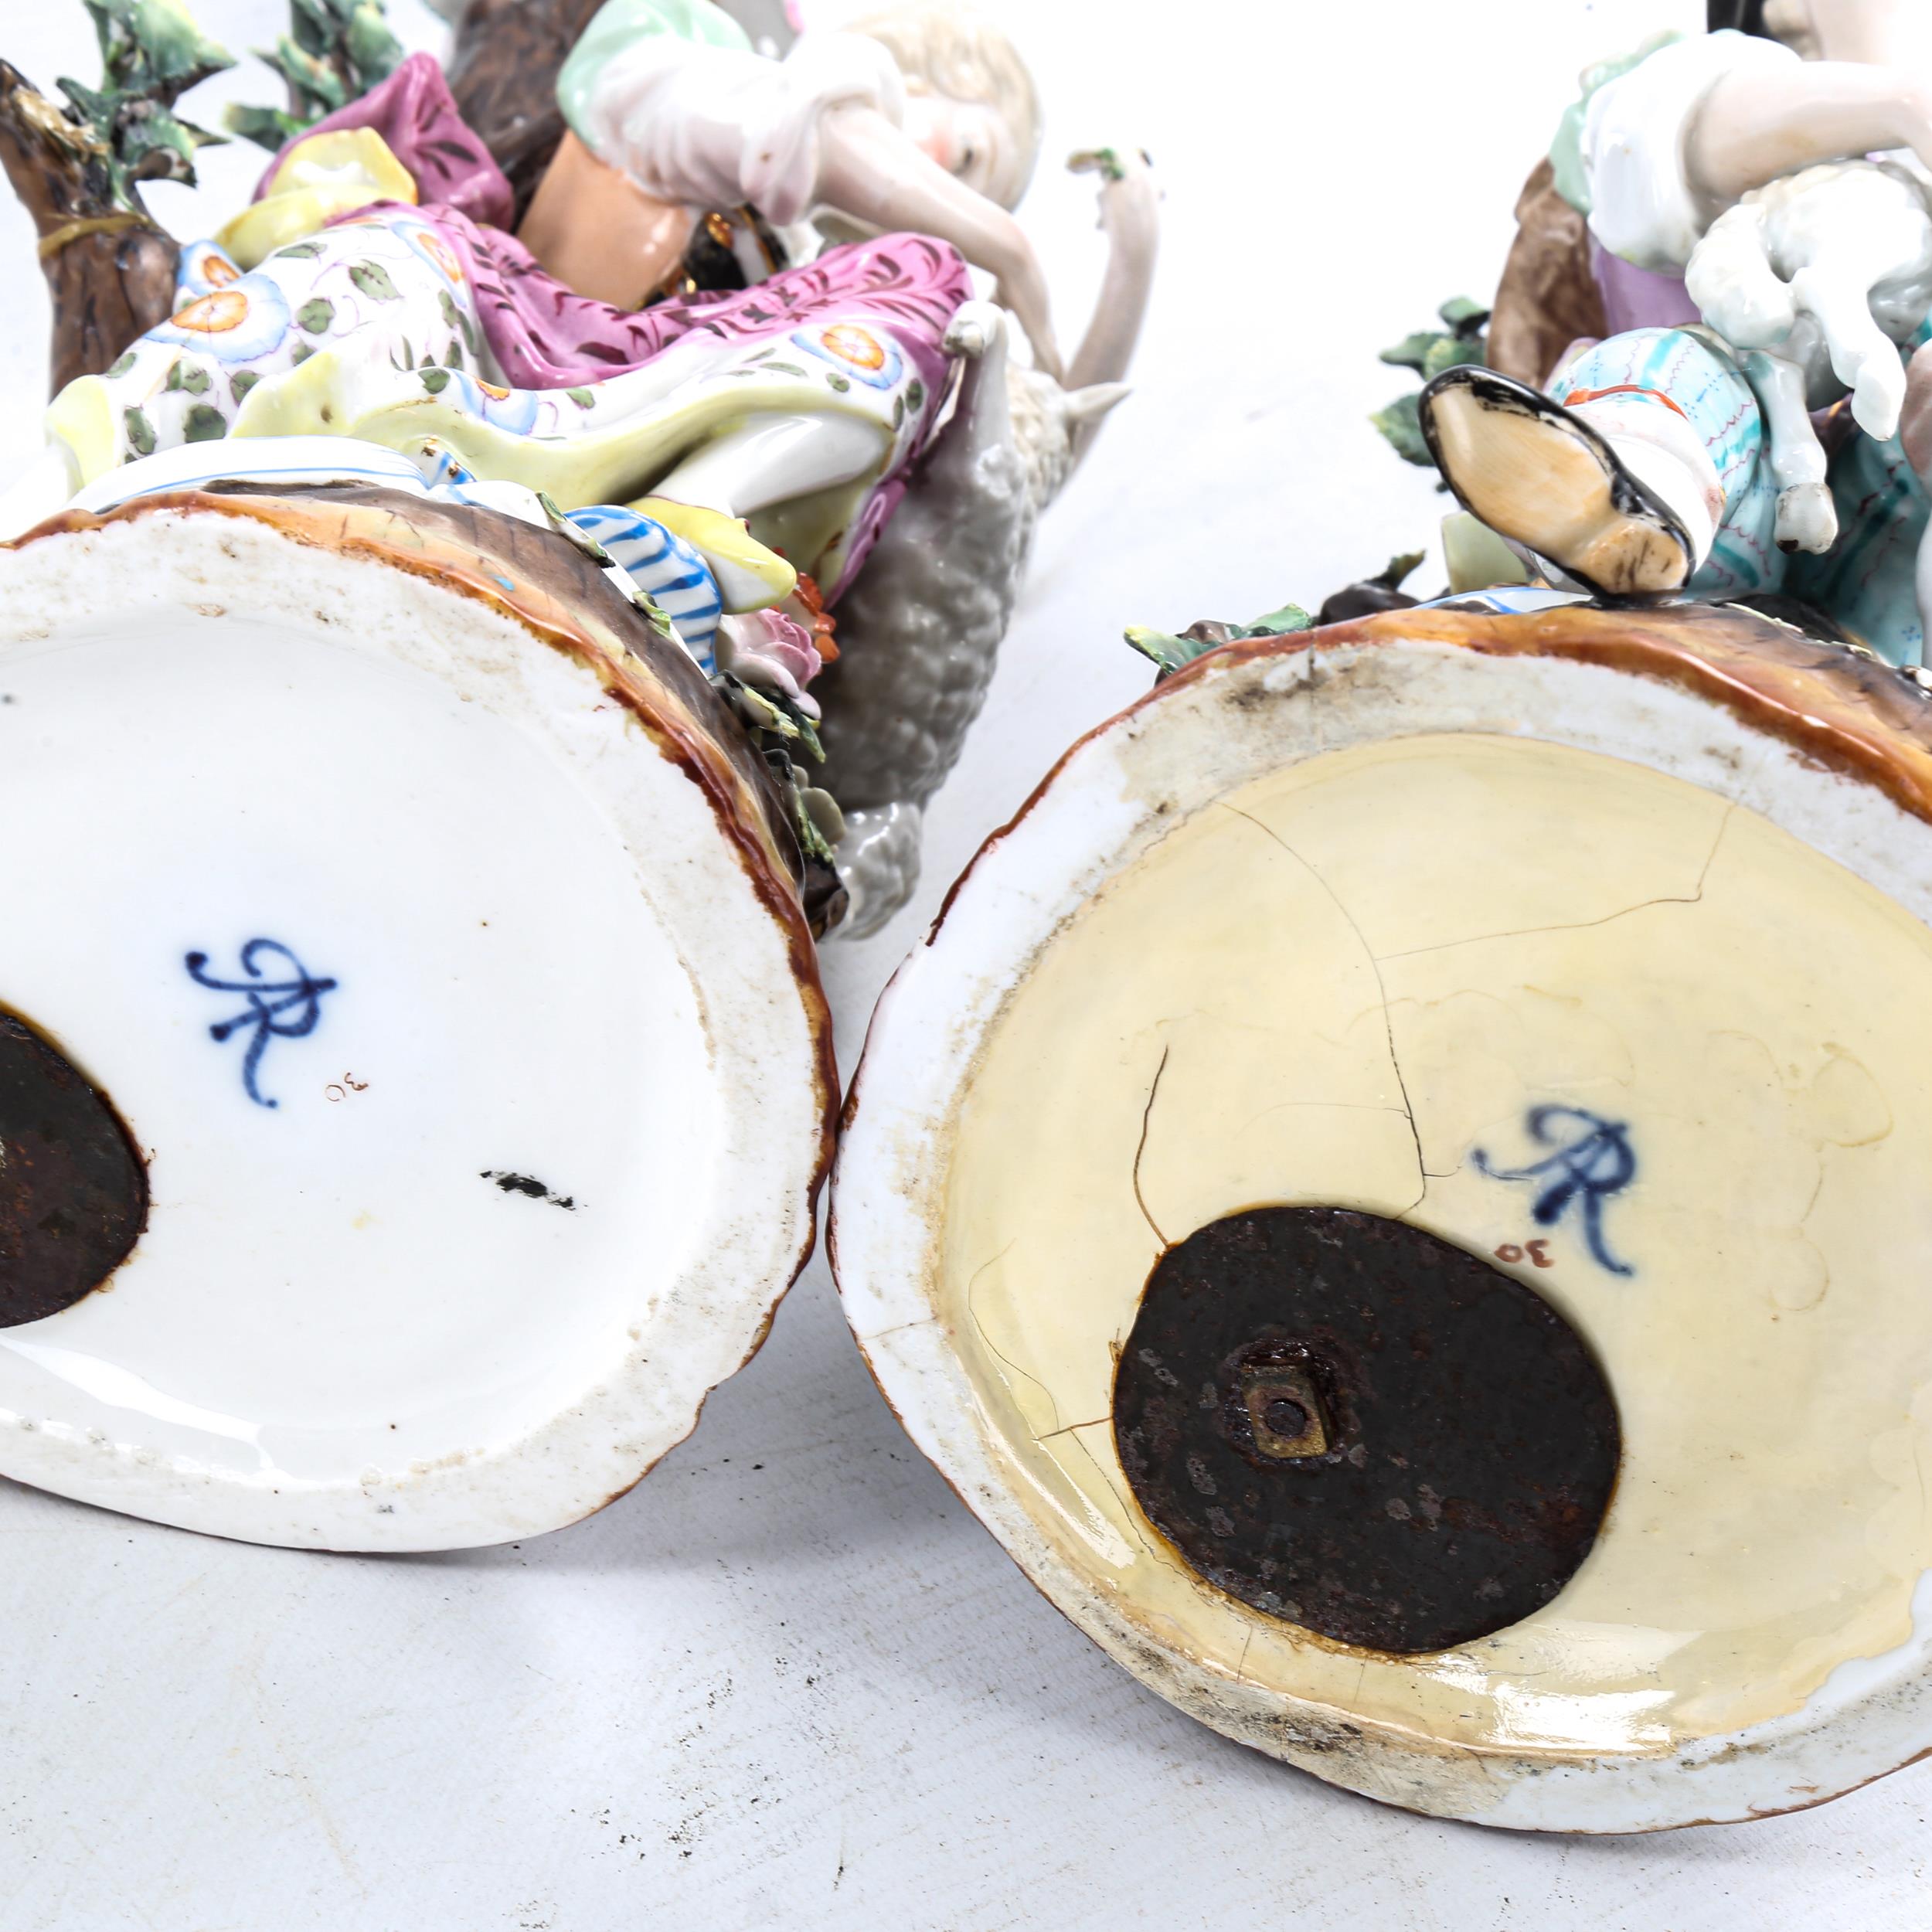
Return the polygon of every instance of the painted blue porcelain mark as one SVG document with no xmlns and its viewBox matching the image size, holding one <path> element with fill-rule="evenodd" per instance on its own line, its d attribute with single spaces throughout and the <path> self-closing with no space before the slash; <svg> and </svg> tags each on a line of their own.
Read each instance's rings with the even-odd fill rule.
<svg viewBox="0 0 1932 1932">
<path fill-rule="evenodd" d="M 223 979 L 207 972 L 208 954 L 197 951 L 185 954 L 185 968 L 196 983 L 207 989 L 245 995 L 249 1003 L 243 1012 L 209 1026 L 210 1036 L 222 1043 L 243 1029 L 253 1028 L 243 1063 L 243 1083 L 250 1098 L 257 1104 L 273 1109 L 279 1101 L 261 1094 L 257 1082 L 258 1070 L 270 1038 L 302 1038 L 312 1032 L 319 1022 L 321 998 L 338 985 L 335 978 L 312 977 L 291 949 L 276 940 L 259 937 L 247 942 L 240 952 L 241 979 Z M 262 962 L 264 954 L 279 956 L 268 961 L 266 971 Z"/>
<path fill-rule="evenodd" d="M 1628 1140 L 1629 1127 L 1577 1107 L 1550 1104 L 1532 1107 L 1526 1117 L 1526 1128 L 1533 1141 L 1553 1150 L 1543 1158 L 1515 1168 L 1493 1167 L 1483 1149 L 1475 1149 L 1471 1158 L 1479 1171 L 1493 1179 L 1538 1182 L 1541 1188 L 1531 1210 L 1538 1225 L 1553 1226 L 1574 1203 L 1577 1207 L 1587 1245 L 1594 1258 L 1609 1272 L 1625 1277 L 1634 1274 L 1633 1267 L 1614 1257 L 1605 1245 L 1601 1226 L 1603 1202 L 1625 1189 L 1635 1174 L 1637 1163 Z"/>
</svg>

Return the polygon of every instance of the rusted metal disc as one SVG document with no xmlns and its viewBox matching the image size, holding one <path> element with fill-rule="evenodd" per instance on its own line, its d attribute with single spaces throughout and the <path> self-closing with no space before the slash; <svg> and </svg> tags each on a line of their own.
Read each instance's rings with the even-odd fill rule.
<svg viewBox="0 0 1932 1932">
<path fill-rule="evenodd" d="M 1433 1652 L 1516 1623 L 1556 1596 L 1593 1546 L 1614 1484 L 1621 1445 L 1616 1405 L 1593 1353 L 1549 1303 L 1487 1262 L 1406 1223 L 1338 1209 L 1264 1208 L 1215 1221 L 1167 1251 L 1154 1269 L 1117 1371 L 1113 1415 L 1121 1461 L 1142 1511 L 1199 1575 L 1253 1607 L 1337 1641 L 1397 1655 Z"/>
<path fill-rule="evenodd" d="M 108 1100 L 49 1041 L 21 1019 L 0 1010 L 0 1328 L 41 1319 L 73 1304 L 98 1287 L 128 1256 L 145 1226 L 149 1200 L 146 1168 L 124 1123 Z"/>
</svg>

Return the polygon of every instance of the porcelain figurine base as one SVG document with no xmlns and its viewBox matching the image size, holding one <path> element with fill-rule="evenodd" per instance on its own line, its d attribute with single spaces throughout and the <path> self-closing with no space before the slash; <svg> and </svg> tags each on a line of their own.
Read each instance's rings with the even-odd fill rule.
<svg viewBox="0 0 1932 1932">
<path fill-rule="evenodd" d="M 1577 608 L 1509 617 L 1422 610 L 1213 651 L 1080 743 L 970 869 L 881 1004 L 855 1087 L 835 1179 L 835 1259 L 848 1313 L 883 1389 L 915 1439 L 1049 1597 L 1145 1682 L 1224 1733 L 1355 1791 L 1410 1808 L 1514 1828 L 1620 1832 L 1753 1817 L 1821 1802 L 1932 1747 L 1932 1518 L 1919 1473 L 1932 1446 L 1932 1312 L 1922 1290 L 1932 1106 L 1920 1073 L 1932 1043 L 1932 702 L 1898 674 L 1741 614 L 1690 607 L 1645 615 Z M 1515 1354 L 1492 1270 L 1533 1296 L 1593 1354 L 1617 1413 L 1590 1423 L 1588 1364 Z M 1454 1299 L 1391 1274 L 1369 1236 L 1395 1223 L 1466 1253 L 1478 1277 Z M 1272 1213 L 1328 1213 L 1328 1233 L 1268 1260 Z M 1582 1431 L 1539 1427 L 1537 1389 Z"/>
<path fill-rule="evenodd" d="M 775 1301 L 808 1250 L 835 1087 L 811 949 L 763 773 L 700 674 L 563 539 L 492 514 L 362 489 L 150 498 L 100 519 L 72 512 L 0 557 L 0 997 L 111 1098 L 148 1168 L 148 1219 L 126 1260 L 98 1287 L 50 1317 L 0 1328 L 0 1473 L 110 1508 L 247 1539 L 348 1549 L 436 1549 L 524 1537 L 583 1516 L 630 1485 L 691 1428 L 705 1394 L 757 1347 Z M 0 1175 L 18 1149 L 0 1111 Z"/>
</svg>

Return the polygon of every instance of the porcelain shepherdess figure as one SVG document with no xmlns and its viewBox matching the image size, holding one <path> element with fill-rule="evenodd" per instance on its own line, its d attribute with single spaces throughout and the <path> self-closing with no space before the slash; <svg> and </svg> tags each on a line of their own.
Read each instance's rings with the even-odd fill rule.
<svg viewBox="0 0 1932 1932">
<path fill-rule="evenodd" d="M 1113 253 L 1102 298 L 1063 385 L 1038 262 L 1011 214 L 1038 149 L 1038 106 L 1018 56 L 992 29 L 935 9 L 883 16 L 862 32 L 804 36 L 784 62 L 760 57 L 709 0 L 614 0 L 594 18 L 555 83 L 570 121 L 516 237 L 517 196 L 422 55 L 284 147 L 249 209 L 183 259 L 173 315 L 56 400 L 49 454 L 9 495 L 5 520 L 18 528 L 117 464 L 185 440 L 337 434 L 420 454 L 445 451 L 479 478 L 534 488 L 607 534 L 622 526 L 702 580 L 686 587 L 703 616 L 686 641 L 784 715 L 781 733 L 815 753 L 821 706 L 808 689 L 845 616 L 843 713 L 825 721 L 832 764 L 855 810 L 838 865 L 863 930 L 887 917 L 916 877 L 918 811 L 958 753 L 1019 588 L 1034 519 L 1121 390 L 1152 273 L 1155 201 L 1141 161 L 1094 155 Z M 993 272 L 1031 339 L 1035 368 L 1009 369 L 1002 327 L 960 312 L 969 290 L 960 252 Z M 840 604 L 910 490 L 914 505 L 849 615 Z M 845 830 L 822 784 L 799 827 L 812 848 Z M 962 362 L 989 352 L 1003 379 L 953 392 Z M 806 215 L 866 236 L 818 250 Z M 924 461 L 944 427 L 956 454 Z"/>
</svg>

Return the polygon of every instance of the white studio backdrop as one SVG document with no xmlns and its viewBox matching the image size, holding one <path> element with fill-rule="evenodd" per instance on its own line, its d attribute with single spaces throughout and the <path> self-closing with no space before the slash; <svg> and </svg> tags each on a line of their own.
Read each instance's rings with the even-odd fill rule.
<svg viewBox="0 0 1932 1932">
<path fill-rule="evenodd" d="M 1049 1608 L 900 1434 L 844 1329 L 821 1256 L 784 1303 L 763 1354 L 712 1400 L 697 1433 L 632 1495 L 580 1526 L 515 1548 L 408 1560 L 268 1551 L 158 1529 L 0 1484 L 0 1927 L 59 1932 L 629 1932 L 629 1928 L 882 1928 L 883 1932 L 1118 1932 L 1129 1927 L 1561 1932 L 1911 1932 L 1932 1927 L 1932 1770 L 1912 1770 L 1814 1813 L 1645 1840 L 1525 1839 L 1409 1817 L 1334 1791 L 1199 1728 L 1132 1682 Z M 1511 233 L 1513 199 L 1586 62 L 1702 19 L 1694 0 L 1401 0 L 1158 6 L 1148 0 L 1002 0 L 1047 103 L 1049 158 L 1105 141 L 1146 146 L 1166 189 L 1163 270 L 1131 396 L 1047 520 L 985 716 L 929 821 L 926 877 L 911 906 L 876 940 L 828 947 L 824 964 L 849 1075 L 876 995 L 981 838 L 1009 816 L 1069 740 L 1147 686 L 1121 630 L 1310 602 L 1430 537 L 1444 501 L 1383 446 L 1365 419 L 1410 380 L 1374 359 L 1452 295 L 1491 292 Z M 27 221 L 9 202 L 0 216 L 0 446 L 10 466 L 36 444 L 47 314 Z M 1046 168 L 1024 212 L 1043 244 L 1063 339 L 1075 336 L 1100 267 L 1090 182 Z M 5 0 L 0 49 L 40 86 L 97 70 L 80 0 Z M 185 236 L 215 226 L 247 191 L 260 157 L 240 145 L 204 155 L 202 192 L 163 189 L 155 206 Z M 199 0 L 197 17 L 236 53 L 269 44 L 284 23 L 277 0 Z M 192 101 L 276 98 L 273 76 L 248 61 Z M 411 44 L 436 46 L 443 29 L 415 0 L 393 0 L 392 17 Z"/>
</svg>

